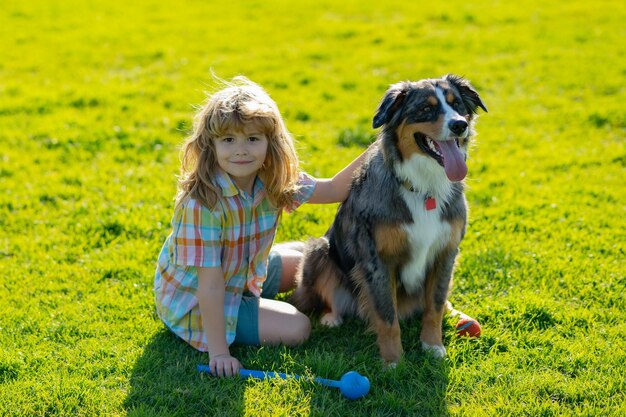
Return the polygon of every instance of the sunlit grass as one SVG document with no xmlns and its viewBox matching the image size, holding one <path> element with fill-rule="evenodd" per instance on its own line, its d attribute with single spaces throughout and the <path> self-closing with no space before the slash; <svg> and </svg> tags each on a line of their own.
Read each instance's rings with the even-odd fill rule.
<svg viewBox="0 0 626 417">
<path fill-rule="evenodd" d="M 620 1 L 583 2 L 415 2 L 311 1 L 177 2 L 163 1 L 55 2 L 37 0 L 4 4 L 0 16 L 0 341 L 0 415 L 131 415 L 135 416 L 244 415 L 378 416 L 451 415 L 624 415 L 626 276 L 626 197 L 626 114 L 624 104 L 626 8 Z M 383 373 L 374 340 L 361 322 L 351 321 L 332 331 L 315 325 L 310 341 L 298 348 L 233 348 L 234 354 L 249 368 L 337 378 L 350 369 L 370 377 L 372 393 L 358 402 L 347 402 L 338 392 L 303 381 L 265 381 L 217 380 L 196 374 L 195 366 L 207 359 L 165 331 L 153 312 L 152 281 L 155 259 L 169 228 L 179 162 L 178 147 L 190 129 L 194 108 L 212 86 L 211 70 L 224 79 L 241 73 L 262 84 L 276 100 L 296 138 L 303 168 L 317 176 L 330 176 L 360 153 L 373 134 L 371 116 L 388 85 L 400 80 L 436 77 L 449 72 L 466 76 L 477 87 L 490 112 L 480 116 L 467 179 L 470 222 L 455 277 L 454 304 L 482 321 L 484 336 L 476 341 L 456 338 L 451 320 L 444 327 L 448 356 L 442 363 L 428 357 L 419 349 L 419 319 L 402 324 L 405 358 L 397 369 Z M 334 215 L 335 206 L 306 206 L 284 218 L 277 240 L 302 239 L 324 233 Z"/>
</svg>

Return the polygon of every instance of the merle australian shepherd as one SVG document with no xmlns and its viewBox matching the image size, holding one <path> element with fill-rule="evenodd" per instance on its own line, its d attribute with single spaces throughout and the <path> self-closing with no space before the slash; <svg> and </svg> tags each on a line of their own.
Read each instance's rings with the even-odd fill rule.
<svg viewBox="0 0 626 417">
<path fill-rule="evenodd" d="M 479 95 L 467 80 L 455 75 L 448 75 L 441 78 L 398 83 L 391 86 L 382 100 L 373 119 L 373 128 L 382 127 L 377 143 L 372 146 L 362 166 L 355 174 L 347 200 L 340 205 L 334 222 L 324 237 L 307 242 L 297 279 L 298 285 L 291 301 L 304 312 L 322 312 L 321 323 L 330 326 L 340 325 L 344 316 L 357 315 L 367 320 L 376 334 L 381 357 L 388 364 L 397 364 L 402 354 L 399 320 L 417 313 L 422 313 L 421 341 L 423 348 L 440 357 L 446 355 L 442 340 L 442 322 L 451 285 L 453 269 L 459 246 L 465 232 L 467 212 L 463 181 L 467 171 L 467 152 L 478 107 L 487 110 Z"/>
</svg>

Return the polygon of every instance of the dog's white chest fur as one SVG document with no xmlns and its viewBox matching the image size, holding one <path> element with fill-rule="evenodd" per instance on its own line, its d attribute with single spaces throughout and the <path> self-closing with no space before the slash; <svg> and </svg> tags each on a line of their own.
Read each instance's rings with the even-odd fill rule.
<svg viewBox="0 0 626 417">
<path fill-rule="evenodd" d="M 404 265 L 400 273 L 401 279 L 407 292 L 410 293 L 415 293 L 421 286 L 425 277 L 426 269 L 433 264 L 436 255 L 448 242 L 450 238 L 450 224 L 441 220 L 439 210 L 426 210 L 423 199 L 415 196 L 409 196 L 407 203 L 413 215 L 414 223 L 405 225 L 404 229 L 407 233 L 409 243 L 411 259 Z"/>
<path fill-rule="evenodd" d="M 419 191 L 415 192 L 402 188 L 401 193 L 412 215 L 414 222 L 403 226 L 407 234 L 410 249 L 409 254 L 410 258 L 400 271 L 400 277 L 407 292 L 414 293 L 418 291 L 424 280 L 427 268 L 433 264 L 435 257 L 448 243 L 450 238 L 451 228 L 449 223 L 441 219 L 441 207 L 451 191 L 450 183 L 446 179 L 438 180 L 429 183 L 439 185 L 439 187 L 427 187 L 434 191 L 429 192 Z M 420 163 L 419 157 L 415 157 L 407 164 L 403 164 L 405 169 L 419 170 L 424 168 Z M 427 193 L 436 199 L 437 208 L 430 210 L 426 209 L 424 198 Z M 428 178 L 422 175 L 417 177 Z M 421 184 L 428 185 L 426 182 Z"/>
</svg>

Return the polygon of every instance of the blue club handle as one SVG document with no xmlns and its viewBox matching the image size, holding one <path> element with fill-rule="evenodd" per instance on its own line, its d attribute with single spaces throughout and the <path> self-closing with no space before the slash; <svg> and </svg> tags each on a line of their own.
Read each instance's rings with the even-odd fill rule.
<svg viewBox="0 0 626 417">
<path fill-rule="evenodd" d="M 298 375 L 294 374 L 289 374 L 254 370 L 240 369 L 239 376 L 245 378 L 252 378 L 264 380 L 264 379 L 277 378 L 285 379 L 289 378 L 300 379 L 302 378 Z M 339 381 L 327 379 L 317 377 L 313 380 L 322 385 L 331 387 L 340 388 Z M 197 367 L 198 371 L 207 373 L 211 374 L 210 366 L 206 365 L 198 365 Z"/>
<path fill-rule="evenodd" d="M 289 375 L 284 373 L 268 372 L 261 371 L 255 370 L 249 370 L 241 368 L 239 371 L 239 376 L 243 378 L 267 379 L 274 378 L 278 378 L 285 379 L 289 377 L 299 379 L 299 376 L 295 375 Z M 197 367 L 198 371 L 207 373 L 212 374 L 209 365 L 198 365 Z"/>
</svg>

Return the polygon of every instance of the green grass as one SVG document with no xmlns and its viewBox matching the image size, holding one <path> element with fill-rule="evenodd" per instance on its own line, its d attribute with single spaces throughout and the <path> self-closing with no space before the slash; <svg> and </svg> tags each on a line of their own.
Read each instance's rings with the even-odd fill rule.
<svg viewBox="0 0 626 417">
<path fill-rule="evenodd" d="M 344 416 L 490 416 L 625 416 L 626 332 L 626 197 L 626 113 L 624 104 L 626 71 L 626 5 L 621 1 L 420 2 L 304 1 L 184 2 L 147 0 L 95 2 L 36 0 L 3 4 L 0 17 L 0 414 L 13 416 L 155 415 Z M 481 320 L 484 336 L 477 340 L 455 338 L 451 320 L 445 323 L 446 360 L 429 359 L 419 348 L 419 319 L 402 323 L 405 358 L 396 370 L 382 371 L 374 339 L 357 320 L 330 331 L 315 325 L 310 341 L 298 348 L 233 348 L 246 367 L 336 378 L 352 368 L 368 376 L 373 384 L 369 396 L 351 403 L 332 390 L 299 381 L 262 382 L 212 379 L 197 374 L 194 367 L 208 359 L 166 332 L 154 313 L 151 288 L 155 259 L 169 229 L 178 163 L 178 147 L 190 128 L 194 107 L 211 85 L 211 68 L 224 79 L 241 73 L 265 86 L 278 103 L 297 141 L 303 167 L 315 176 L 330 176 L 357 155 L 372 136 L 370 117 L 388 85 L 400 80 L 433 77 L 452 72 L 472 80 L 491 112 L 478 120 L 479 135 L 469 161 L 468 193 L 472 216 L 456 273 L 453 304 Z M 281 241 L 323 234 L 333 217 L 335 206 L 307 206 L 285 218 L 276 238 Z"/>
</svg>

